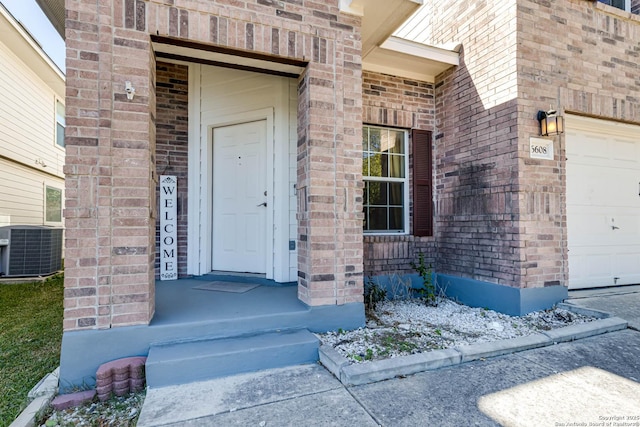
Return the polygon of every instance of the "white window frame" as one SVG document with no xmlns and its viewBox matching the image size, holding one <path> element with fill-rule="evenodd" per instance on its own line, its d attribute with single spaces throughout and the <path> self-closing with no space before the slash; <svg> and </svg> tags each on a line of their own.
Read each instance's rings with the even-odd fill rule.
<svg viewBox="0 0 640 427">
<path fill-rule="evenodd" d="M 61 145 L 58 137 L 58 125 L 60 124 L 63 128 L 63 135 L 66 128 L 66 108 L 64 103 L 60 99 L 56 98 L 55 100 L 54 109 L 55 122 L 54 133 L 54 145 L 61 149 L 65 149 L 66 145 L 65 142 L 64 137 Z M 59 113 L 59 106 L 63 107 L 62 108 L 62 117 Z"/>
<path fill-rule="evenodd" d="M 363 124 L 363 132 L 367 128 L 386 130 L 403 133 L 404 153 L 404 178 L 369 177 L 363 174 L 363 182 L 369 181 L 388 182 L 399 182 L 403 184 L 403 230 L 394 231 L 390 230 L 382 231 L 384 230 L 377 231 L 363 230 L 364 235 L 408 235 L 410 227 L 409 208 L 409 194 L 410 188 L 409 165 L 409 134 L 408 130 L 404 129 L 389 127 L 375 125 Z M 363 193 L 363 210 L 365 205 L 367 195 Z M 362 151 L 365 152 L 364 145 Z M 367 215 L 366 210 L 363 214 Z"/>
<path fill-rule="evenodd" d="M 64 190 L 56 185 L 56 184 L 45 182 L 43 186 L 43 225 L 53 225 L 58 226 L 63 223 L 63 218 L 64 196 Z M 60 192 L 60 221 L 49 221 L 47 218 L 48 207 L 47 202 L 47 189 L 57 190 L 56 191 Z"/>
<path fill-rule="evenodd" d="M 625 0 L 625 2 L 624 11 L 629 12 L 631 12 L 631 0 Z M 615 7 L 616 9 L 623 10 L 615 6 L 610 5 L 602 1 L 603 0 L 597 0 L 603 4 L 613 7 Z"/>
</svg>

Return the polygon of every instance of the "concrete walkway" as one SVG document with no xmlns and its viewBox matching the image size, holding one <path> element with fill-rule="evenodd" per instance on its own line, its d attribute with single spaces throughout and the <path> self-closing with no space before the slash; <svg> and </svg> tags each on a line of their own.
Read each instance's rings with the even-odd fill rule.
<svg viewBox="0 0 640 427">
<path fill-rule="evenodd" d="M 640 332 L 627 329 L 620 331 L 537 349 L 359 386 L 346 387 L 320 365 L 307 365 L 273 370 L 178 386 L 149 389 L 137 426 L 349 426 L 520 426 L 603 425 L 619 425 L 640 426 Z M 622 295 L 610 290 L 602 294 L 571 293 L 570 303 L 611 312 L 637 326 L 640 319 L 640 294 L 627 286 Z"/>
<path fill-rule="evenodd" d="M 625 286 L 619 287 L 588 290 L 570 291 L 568 303 L 584 307 L 591 308 L 607 312 L 615 316 L 622 318 L 627 321 L 630 328 L 640 331 L 640 284 L 633 286 Z"/>
</svg>

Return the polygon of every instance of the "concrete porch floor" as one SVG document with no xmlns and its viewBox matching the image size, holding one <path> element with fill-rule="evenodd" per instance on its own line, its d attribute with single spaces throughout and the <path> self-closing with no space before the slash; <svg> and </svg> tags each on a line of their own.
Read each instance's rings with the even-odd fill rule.
<svg viewBox="0 0 640 427">
<path fill-rule="evenodd" d="M 280 314 L 301 314 L 309 312 L 309 308 L 297 298 L 297 283 L 280 284 L 256 275 L 207 274 L 207 275 L 170 281 L 156 281 L 156 312 L 150 323 L 151 327 L 185 323 L 203 322 L 266 316 Z M 256 288 L 241 293 L 196 289 L 202 285 L 213 281 L 234 282 L 240 284 L 259 284 Z"/>
<path fill-rule="evenodd" d="M 151 347 L 233 338 L 244 338 L 276 332 L 307 330 L 311 332 L 324 332 L 341 328 L 347 330 L 363 326 L 365 321 L 363 303 L 353 303 L 342 305 L 309 306 L 298 300 L 296 284 L 281 284 L 251 275 L 235 275 L 215 274 L 172 281 L 157 282 L 155 291 L 156 305 L 155 313 L 149 324 L 105 329 L 70 331 L 63 333 L 61 357 L 60 383 L 63 394 L 78 385 L 94 386 L 96 369 L 102 364 L 119 358 L 135 356 L 148 356 Z M 240 293 L 193 289 L 211 281 L 218 281 L 260 284 L 253 289 Z"/>
</svg>

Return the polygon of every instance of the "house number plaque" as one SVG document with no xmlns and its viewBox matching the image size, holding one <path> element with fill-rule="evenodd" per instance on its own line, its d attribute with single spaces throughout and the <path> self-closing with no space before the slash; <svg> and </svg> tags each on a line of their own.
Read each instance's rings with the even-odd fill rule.
<svg viewBox="0 0 640 427">
<path fill-rule="evenodd" d="M 177 176 L 161 175 L 160 180 L 160 280 L 174 280 L 178 278 L 177 267 Z"/>
<path fill-rule="evenodd" d="M 530 158 L 553 160 L 554 159 L 554 155 L 553 140 L 546 139 L 540 138 L 536 138 L 530 137 Z"/>
</svg>

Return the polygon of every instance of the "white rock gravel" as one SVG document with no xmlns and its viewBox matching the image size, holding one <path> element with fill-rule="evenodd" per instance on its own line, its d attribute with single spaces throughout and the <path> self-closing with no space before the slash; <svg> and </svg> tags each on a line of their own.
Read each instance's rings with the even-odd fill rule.
<svg viewBox="0 0 640 427">
<path fill-rule="evenodd" d="M 353 331 L 340 331 L 317 335 L 323 343 L 332 346 L 354 363 L 376 360 L 469 344 L 493 341 L 529 335 L 536 332 L 591 321 L 596 319 L 561 309 L 535 312 L 523 317 L 513 317 L 485 309 L 469 307 L 441 298 L 436 306 L 428 306 L 419 299 L 410 300 L 388 301 L 379 304 L 376 310 L 368 314 L 366 327 Z M 144 392 L 110 400 L 103 403 L 93 403 L 50 414 L 40 427 L 95 426 L 134 426 L 144 400 Z"/>
<path fill-rule="evenodd" d="M 524 336 L 538 332 L 591 321 L 596 319 L 557 308 L 536 312 L 520 317 L 510 316 L 486 309 L 468 307 L 447 299 L 439 298 L 437 306 L 428 306 L 420 299 L 392 301 L 386 301 L 379 304 L 375 311 L 368 313 L 366 327 L 351 331 L 340 331 L 317 335 L 324 344 L 331 346 L 353 363 L 358 363 L 389 358 L 464 345 L 494 341 Z"/>
<path fill-rule="evenodd" d="M 145 392 L 140 392 L 121 397 L 115 397 L 105 402 L 93 402 L 75 408 L 71 408 L 61 411 L 55 411 L 49 415 L 45 421 L 39 426 L 43 427 L 64 427 L 97 426 L 104 427 L 108 426 L 121 427 L 134 426 L 139 415 L 145 396 Z"/>
</svg>

